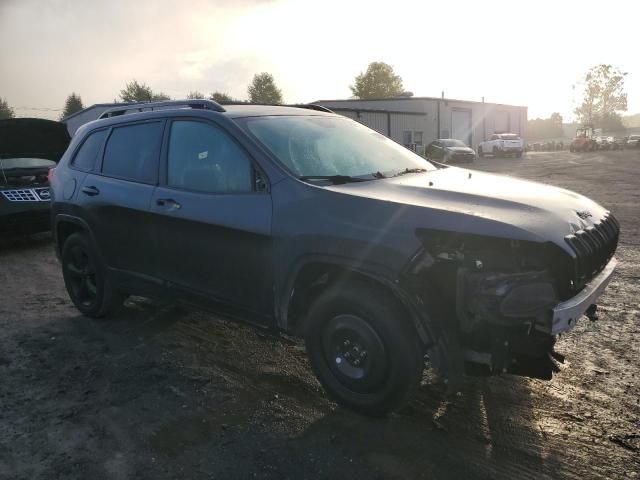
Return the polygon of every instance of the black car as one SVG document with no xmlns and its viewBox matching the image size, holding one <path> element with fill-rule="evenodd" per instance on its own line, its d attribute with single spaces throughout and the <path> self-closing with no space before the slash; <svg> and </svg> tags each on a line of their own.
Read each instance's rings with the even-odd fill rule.
<svg viewBox="0 0 640 480">
<path fill-rule="evenodd" d="M 425 359 L 454 386 L 464 373 L 500 374 L 505 372 L 549 379 L 556 368 L 555 336 L 572 328 L 584 312 L 591 314 L 614 269 L 619 226 L 613 215 L 590 199 L 559 188 L 447 166 L 439 167 L 353 120 L 316 108 L 247 105 L 227 106 L 196 100 L 149 105 L 159 110 L 131 114 L 127 107 L 104 114 L 109 117 L 80 128 L 52 176 L 54 232 L 65 284 L 75 306 L 88 317 L 101 317 L 128 295 L 161 296 L 205 308 L 260 326 L 303 336 L 313 368 L 329 395 L 344 405 L 375 416 L 399 407 L 420 382 Z"/>
<path fill-rule="evenodd" d="M 443 163 L 453 163 L 457 162 L 468 163 L 472 163 L 476 157 L 475 151 L 461 141 L 456 139 L 436 139 L 427 146 L 426 152 L 429 158 L 440 161 Z"/>
<path fill-rule="evenodd" d="M 0 232 L 4 235 L 29 234 L 50 230 L 50 195 L 48 177 L 49 170 L 55 166 L 69 145 L 70 138 L 65 125 L 60 122 L 31 118 L 0 119 Z"/>
</svg>

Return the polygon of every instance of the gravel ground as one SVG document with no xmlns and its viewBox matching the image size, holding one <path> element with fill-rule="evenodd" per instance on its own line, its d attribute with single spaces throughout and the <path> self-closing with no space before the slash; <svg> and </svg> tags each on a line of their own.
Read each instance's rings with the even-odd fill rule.
<svg viewBox="0 0 640 480">
<path fill-rule="evenodd" d="M 410 478 L 634 478 L 640 475 L 640 326 L 638 300 L 640 296 L 640 216 L 640 151 L 579 155 L 566 152 L 529 154 L 522 159 L 482 159 L 472 168 L 509 174 L 565 187 L 594 198 L 616 214 L 623 228 L 618 254 L 620 265 L 602 301 L 599 322 L 583 319 L 572 333 L 560 339 L 557 348 L 568 360 L 551 382 L 509 376 L 469 380 L 462 395 L 446 402 L 440 391 L 425 381 L 413 402 L 390 418 L 373 420 L 345 411 L 328 401 L 311 373 L 301 342 L 273 336 L 208 315 L 140 299 L 130 299 L 122 312 L 102 322 L 84 318 L 70 305 L 48 235 L 0 243 L 0 438 L 0 479 L 259 478 L 362 478 L 399 479 Z"/>
</svg>

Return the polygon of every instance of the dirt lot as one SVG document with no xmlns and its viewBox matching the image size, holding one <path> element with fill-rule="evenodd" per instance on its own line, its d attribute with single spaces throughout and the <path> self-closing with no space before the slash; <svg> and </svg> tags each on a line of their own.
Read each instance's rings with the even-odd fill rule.
<svg viewBox="0 0 640 480">
<path fill-rule="evenodd" d="M 551 154 L 535 153 L 521 159 L 484 159 L 473 168 L 510 174 L 569 188 L 591 197 L 613 210 L 623 225 L 619 254 L 620 266 L 602 301 L 600 320 L 592 324 L 584 318 L 574 332 L 561 339 L 557 348 L 569 360 L 551 383 L 508 376 L 470 380 L 462 395 L 447 403 L 438 389 L 424 382 L 414 402 L 388 419 L 372 420 L 348 412 L 327 401 L 309 369 L 302 345 L 290 339 L 275 337 L 204 314 L 138 299 L 130 302 L 116 318 L 98 322 L 81 317 L 68 300 L 48 236 L 3 242 L 0 246 L 0 479 L 251 478 L 390 478 L 634 478 L 640 475 L 640 256 L 638 249 L 640 234 L 640 151 L 579 155 L 562 152 Z"/>
</svg>

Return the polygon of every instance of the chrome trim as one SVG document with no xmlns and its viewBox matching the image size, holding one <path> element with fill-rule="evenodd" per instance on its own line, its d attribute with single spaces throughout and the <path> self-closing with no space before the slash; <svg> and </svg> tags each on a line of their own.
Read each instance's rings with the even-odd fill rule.
<svg viewBox="0 0 640 480">
<path fill-rule="evenodd" d="M 612 258 L 605 267 L 602 272 L 585 285 L 585 286 L 577 295 L 570 299 L 557 305 L 553 310 L 551 333 L 556 334 L 571 330 L 576 325 L 577 321 L 605 290 L 618 263 L 616 259 Z"/>
<path fill-rule="evenodd" d="M 37 187 L 35 188 L 26 188 L 18 189 L 0 190 L 7 201 L 14 202 L 49 202 L 51 195 L 48 187 Z"/>
</svg>

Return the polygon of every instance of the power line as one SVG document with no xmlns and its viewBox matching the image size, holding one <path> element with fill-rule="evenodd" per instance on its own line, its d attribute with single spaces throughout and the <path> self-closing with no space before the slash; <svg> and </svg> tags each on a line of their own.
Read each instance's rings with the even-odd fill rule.
<svg viewBox="0 0 640 480">
<path fill-rule="evenodd" d="M 10 107 L 16 110 L 22 110 L 43 111 L 50 111 L 54 112 L 63 111 L 63 109 L 61 108 L 54 108 L 38 107 L 34 107 L 18 106 L 16 107 Z"/>
</svg>

